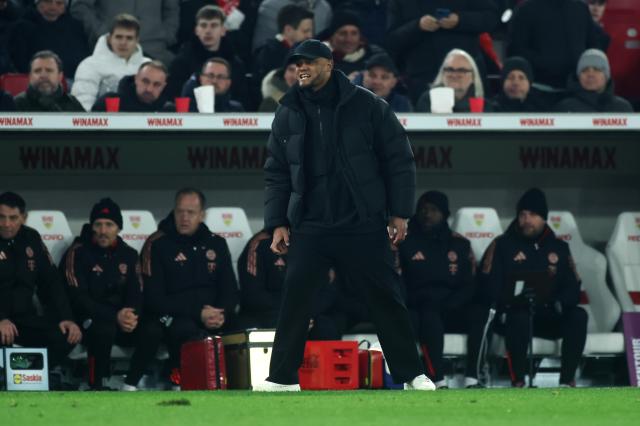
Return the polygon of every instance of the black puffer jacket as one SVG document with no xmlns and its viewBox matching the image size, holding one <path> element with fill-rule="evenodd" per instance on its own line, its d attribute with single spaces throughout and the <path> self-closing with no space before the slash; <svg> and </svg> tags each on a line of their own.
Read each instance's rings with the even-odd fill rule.
<svg viewBox="0 0 640 426">
<path fill-rule="evenodd" d="M 554 109 L 558 112 L 589 113 L 633 113 L 633 108 L 630 103 L 623 98 L 614 95 L 613 84 L 610 79 L 604 92 L 600 93 L 584 90 L 580 85 L 575 77 L 569 82 L 569 89 L 572 94 L 571 96 L 559 102 Z"/>
<path fill-rule="evenodd" d="M 109 92 L 98 98 L 92 108 L 92 112 L 102 112 L 106 111 L 106 98 L 111 97 L 120 97 L 120 112 L 175 112 L 175 106 L 171 103 L 167 101 L 166 89 L 157 100 L 151 103 L 145 103 L 140 101 L 136 93 L 135 80 L 135 75 L 123 77 L 119 83 L 117 93 Z"/>
<path fill-rule="evenodd" d="M 352 195 L 360 221 L 364 222 L 381 214 L 407 218 L 414 214 L 415 164 L 409 142 L 403 128 L 387 103 L 368 91 L 352 84 L 342 72 L 334 71 L 333 76 L 337 81 L 339 97 L 333 120 L 339 159 L 345 171 L 345 178 Z M 305 139 L 307 120 L 300 98 L 298 86 L 294 85 L 281 100 L 273 122 L 268 144 L 269 155 L 265 164 L 265 228 L 270 229 L 280 226 L 296 226 L 300 224 L 304 210 L 303 199 L 307 190 L 304 167 Z"/>
<path fill-rule="evenodd" d="M 61 86 L 51 95 L 43 95 L 31 86 L 29 86 L 26 91 L 21 93 L 15 97 L 15 107 L 17 111 L 32 112 L 85 112 L 84 108 L 76 98 L 69 94 L 63 93 Z"/>
</svg>

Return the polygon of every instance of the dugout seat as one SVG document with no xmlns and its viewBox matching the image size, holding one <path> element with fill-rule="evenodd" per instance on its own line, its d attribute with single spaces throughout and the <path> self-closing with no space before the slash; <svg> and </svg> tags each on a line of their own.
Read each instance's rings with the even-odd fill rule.
<svg viewBox="0 0 640 426">
<path fill-rule="evenodd" d="M 607 245 L 606 254 L 609 262 L 610 272 L 616 296 L 624 312 L 640 312 L 640 212 L 626 212 L 619 215 L 612 235 Z"/>
<path fill-rule="evenodd" d="M 8 73 L 0 75 L 0 88 L 9 94 L 14 97 L 23 92 L 28 88 L 29 82 L 29 78 L 28 74 Z"/>
<path fill-rule="evenodd" d="M 482 255 L 493 240 L 503 232 L 496 210 L 492 208 L 476 207 L 466 207 L 458 210 L 455 215 L 451 229 L 470 240 L 472 249 L 475 257 L 478 262 L 482 259 Z"/>
<path fill-rule="evenodd" d="M 149 235 L 157 230 L 156 222 L 151 212 L 143 210 L 122 210 L 123 224 L 123 228 L 120 233 L 121 238 L 129 245 L 140 253 L 145 242 Z"/>
<path fill-rule="evenodd" d="M 49 251 L 54 262 L 57 266 L 64 253 L 73 241 L 73 237 L 67 220 L 63 212 L 51 210 L 36 210 L 28 212 L 26 225 L 34 229 L 39 232 L 45 245 Z"/>
<path fill-rule="evenodd" d="M 253 235 L 246 215 L 243 209 L 238 207 L 217 207 L 207 209 L 205 223 L 213 233 L 220 235 L 226 239 L 230 252 L 234 269 L 237 274 L 237 261 L 246 244 Z"/>
</svg>

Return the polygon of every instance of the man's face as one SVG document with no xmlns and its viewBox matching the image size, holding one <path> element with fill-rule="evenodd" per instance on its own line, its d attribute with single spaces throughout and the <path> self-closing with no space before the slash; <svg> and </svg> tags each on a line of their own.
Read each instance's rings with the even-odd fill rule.
<svg viewBox="0 0 640 426">
<path fill-rule="evenodd" d="M 606 7 L 606 3 L 601 4 L 596 0 L 588 0 L 588 6 L 592 17 L 595 22 L 599 23 L 602 19 L 605 12 Z"/>
<path fill-rule="evenodd" d="M 199 226 L 204 220 L 205 215 L 204 208 L 200 203 L 199 197 L 195 194 L 184 194 L 177 201 L 174 210 L 174 217 L 177 230 L 180 235 L 191 236 L 198 230 Z"/>
<path fill-rule="evenodd" d="M 534 238 L 540 235 L 542 232 L 546 223 L 545 218 L 543 218 L 537 214 L 528 210 L 522 210 L 518 216 L 518 223 L 521 231 L 524 236 L 528 238 Z"/>
<path fill-rule="evenodd" d="M 456 94 L 457 99 L 464 97 L 473 82 L 474 76 L 473 69 L 465 57 L 456 55 L 448 59 L 447 63 L 445 64 L 443 78 L 445 87 L 453 88 Z"/>
<path fill-rule="evenodd" d="M 605 90 L 607 83 L 607 79 L 605 74 L 602 70 L 592 67 L 586 67 L 579 75 L 579 80 L 581 87 L 585 90 L 594 92 L 601 93 Z"/>
<path fill-rule="evenodd" d="M 361 46 L 361 34 L 359 28 L 353 25 L 344 25 L 337 30 L 331 37 L 330 41 L 331 45 L 336 51 L 346 55 L 353 53 Z"/>
<path fill-rule="evenodd" d="M 212 20 L 200 19 L 197 23 L 195 29 L 195 33 L 202 44 L 207 50 L 218 50 L 222 37 L 226 34 L 226 30 L 220 19 L 210 19 Z"/>
<path fill-rule="evenodd" d="M 295 64 L 289 64 L 285 69 L 284 75 L 284 79 L 288 87 L 292 86 L 296 83 L 297 79 L 296 66 Z"/>
<path fill-rule="evenodd" d="M 503 89 L 508 98 L 511 99 L 525 100 L 527 98 L 530 88 L 530 83 L 525 73 L 520 70 L 512 70 L 507 76 L 503 84 Z"/>
<path fill-rule="evenodd" d="M 63 73 L 59 71 L 56 61 L 52 58 L 37 58 L 32 62 L 29 77 L 29 84 L 41 94 L 46 96 L 54 93 L 60 86 L 63 77 Z"/>
<path fill-rule="evenodd" d="M 284 36 L 294 44 L 298 43 L 311 38 L 313 35 L 313 20 L 309 18 L 301 20 L 297 28 L 293 28 L 292 26 L 286 25 L 284 29 Z"/>
<path fill-rule="evenodd" d="M 295 63 L 298 82 L 301 88 L 311 88 L 314 90 L 318 90 L 329 80 L 333 66 L 333 61 L 323 58 L 317 58 L 313 60 L 305 59 L 298 59 Z"/>
<path fill-rule="evenodd" d="M 59 17 L 65 13 L 65 0 L 40 0 L 36 6 L 37 10 L 43 18 L 47 21 L 52 22 L 56 21 Z"/>
<path fill-rule="evenodd" d="M 146 66 L 141 69 L 137 74 L 135 78 L 136 93 L 139 100 L 144 103 L 150 104 L 156 101 L 161 95 L 166 85 L 166 74 L 162 71 L 154 67 Z"/>
<path fill-rule="evenodd" d="M 425 230 L 428 230 L 440 224 L 444 221 L 444 216 L 442 212 L 433 204 L 428 202 L 422 202 L 418 211 L 418 219 L 422 228 Z"/>
<path fill-rule="evenodd" d="M 17 207 L 10 207 L 0 203 L 0 238 L 7 240 L 11 240 L 15 237 L 26 220 L 26 214 L 22 214 Z"/>
<path fill-rule="evenodd" d="M 372 91 L 377 95 L 383 98 L 387 98 L 398 82 L 394 74 L 385 68 L 380 66 L 375 66 L 364 72 L 364 76 L 363 83 L 364 87 Z"/>
<path fill-rule="evenodd" d="M 112 247 L 117 239 L 120 229 L 115 222 L 109 219 L 98 219 L 93 222 L 92 229 L 94 234 L 95 242 L 99 247 L 104 248 Z"/>
<path fill-rule="evenodd" d="M 122 28 L 116 27 L 110 35 L 108 36 L 107 41 L 112 51 L 119 57 L 128 60 L 136 51 L 139 38 L 134 29 Z"/>
<path fill-rule="evenodd" d="M 231 86 L 232 81 L 226 66 L 219 63 L 211 62 L 206 65 L 203 73 L 200 76 L 200 81 L 201 85 L 213 85 L 215 89 L 215 94 L 226 94 Z"/>
</svg>

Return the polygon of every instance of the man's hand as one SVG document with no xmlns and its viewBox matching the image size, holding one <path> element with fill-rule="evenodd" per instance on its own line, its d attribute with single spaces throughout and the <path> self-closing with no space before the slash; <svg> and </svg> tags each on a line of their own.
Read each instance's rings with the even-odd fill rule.
<svg viewBox="0 0 640 426">
<path fill-rule="evenodd" d="M 459 17 L 456 13 L 451 13 L 450 15 L 445 18 L 443 18 L 438 21 L 441 28 L 446 29 L 452 29 L 458 26 L 459 22 Z"/>
<path fill-rule="evenodd" d="M 124 307 L 120 310 L 117 315 L 117 321 L 122 331 L 126 333 L 130 333 L 134 331 L 137 326 L 138 322 L 138 315 L 136 315 L 133 308 Z"/>
<path fill-rule="evenodd" d="M 76 344 L 80 342 L 82 338 L 82 333 L 79 327 L 72 321 L 65 320 L 59 323 L 59 328 L 63 334 L 67 335 L 67 342 L 70 344 Z"/>
<path fill-rule="evenodd" d="M 17 329 L 15 325 L 9 319 L 5 319 L 0 322 L 0 343 L 4 346 L 10 346 L 14 344 L 15 339 L 19 334 Z"/>
<path fill-rule="evenodd" d="M 396 245 L 403 241 L 406 237 L 407 233 L 407 219 L 396 217 L 391 217 L 389 220 L 387 229 L 389 238 L 392 242 L 392 244 Z"/>
<path fill-rule="evenodd" d="M 289 229 L 283 226 L 275 229 L 273 233 L 273 237 L 272 242 L 270 249 L 275 253 L 279 255 L 283 255 L 288 252 L 289 240 Z"/>
<path fill-rule="evenodd" d="M 201 312 L 201 320 L 207 329 L 217 329 L 223 326 L 225 321 L 224 309 L 216 308 L 209 305 L 205 305 Z"/>
<path fill-rule="evenodd" d="M 419 26 L 422 31 L 433 32 L 434 32 L 440 29 L 440 25 L 437 19 L 430 15 L 423 15 L 419 22 Z"/>
</svg>

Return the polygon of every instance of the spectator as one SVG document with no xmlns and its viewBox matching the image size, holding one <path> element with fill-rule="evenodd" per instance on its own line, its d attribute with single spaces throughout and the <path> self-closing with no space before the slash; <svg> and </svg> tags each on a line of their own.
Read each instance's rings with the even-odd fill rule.
<svg viewBox="0 0 640 426">
<path fill-rule="evenodd" d="M 362 86 L 366 88 L 387 101 L 393 111 L 397 113 L 401 113 L 412 112 L 412 108 L 411 103 L 408 97 L 399 93 L 398 88 L 399 84 L 398 77 L 398 71 L 392 59 L 385 53 L 379 53 L 369 58 L 365 64 L 365 71 L 355 78 L 354 83 Z"/>
<path fill-rule="evenodd" d="M 504 64 L 501 75 L 502 87 L 502 91 L 491 100 L 491 109 L 495 112 L 525 113 L 540 112 L 548 110 L 541 105 L 541 101 L 531 86 L 534 80 L 532 67 L 526 59 L 521 57 L 513 57 L 507 59 Z"/>
<path fill-rule="evenodd" d="M 233 96 L 238 99 L 247 99 L 247 93 L 245 79 L 245 68 L 244 64 L 234 51 L 233 47 L 225 38 L 226 31 L 224 27 L 225 17 L 224 12 L 218 6 L 205 6 L 199 10 L 196 16 L 195 36 L 182 47 L 175 60 L 171 65 L 169 71 L 169 80 L 167 90 L 167 95 L 170 99 L 174 97 L 179 96 L 184 85 L 191 76 L 200 72 L 205 62 L 212 57 L 221 57 L 229 62 L 233 71 L 232 79 L 236 84 L 232 90 Z"/>
<path fill-rule="evenodd" d="M 407 82 L 414 101 L 422 94 L 438 72 L 438 64 L 441 64 L 448 52 L 455 48 L 466 51 L 474 58 L 478 58 L 480 54 L 479 35 L 485 32 L 491 32 L 498 22 L 498 11 L 493 0 L 390 0 L 387 27 L 388 31 L 387 44 L 389 49 L 397 54 L 399 63 L 405 63 L 404 71 L 408 78 Z"/>
<path fill-rule="evenodd" d="M 412 315 L 417 339 L 421 344 L 428 374 L 438 388 L 448 387 L 444 378 L 443 362 L 444 332 L 451 332 L 467 334 L 467 361 L 465 386 L 478 386 L 477 373 L 477 363 L 483 331 L 485 311 L 472 305 L 472 300 L 475 290 L 475 275 L 476 263 L 469 240 L 450 230 L 447 221 L 450 213 L 448 198 L 444 193 L 437 191 L 428 191 L 422 195 L 418 201 L 415 215 L 410 220 L 408 236 L 404 243 L 399 246 L 399 256 L 403 279 L 407 294 L 407 305 Z"/>
<path fill-rule="evenodd" d="M 173 60 L 174 54 L 168 49 L 175 44 L 179 21 L 179 6 L 180 0 L 72 0 L 71 12 L 74 17 L 81 20 L 88 35 L 90 45 L 95 44 L 100 36 L 108 32 L 115 16 L 125 13 L 135 16 L 141 23 L 140 40 L 144 53 L 168 65 Z"/>
<path fill-rule="evenodd" d="M 117 92 L 108 92 L 98 99 L 91 109 L 95 112 L 101 112 L 106 111 L 106 98 L 115 97 L 120 99 L 119 112 L 153 112 L 170 111 L 174 110 L 174 105 L 167 101 L 165 90 L 167 83 L 167 77 L 168 73 L 166 67 L 160 62 L 155 60 L 141 64 L 135 76 L 126 76 L 121 79 L 118 86 Z"/>
<path fill-rule="evenodd" d="M 215 112 L 244 112 L 244 106 L 238 101 L 231 99 L 232 74 L 229 62 L 222 58 L 214 57 L 205 62 L 198 77 L 193 77 L 185 83 L 182 92 L 182 96 L 190 98 L 190 112 L 197 112 L 198 108 L 195 98 L 194 89 L 197 87 L 210 85 L 214 86 L 215 99 L 214 104 Z"/>
<path fill-rule="evenodd" d="M 522 274 L 546 274 L 555 291 L 550 302 L 536 305 L 533 321 L 533 335 L 549 339 L 562 339 L 560 386 L 575 386 L 574 376 L 585 347 L 588 317 L 585 311 L 577 306 L 580 300 L 580 280 L 568 244 L 557 237 L 546 222 L 548 210 L 545 194 L 535 187 L 527 191 L 520 199 L 517 205 L 517 216 L 503 235 L 495 239 L 484 254 L 482 272 L 489 286 L 483 288 L 497 308 L 495 330 L 505 337 L 506 349 L 510 359 L 509 368 L 513 387 L 523 387 L 526 368 L 526 357 L 529 338 L 529 309 L 526 303 L 520 304 L 502 299 L 504 288 L 513 279 L 534 280 Z"/>
<path fill-rule="evenodd" d="M 279 11 L 277 19 L 279 33 L 274 37 L 269 39 L 256 51 L 255 60 L 255 75 L 261 82 L 265 75 L 271 71 L 282 66 L 286 59 L 291 48 L 296 44 L 312 37 L 313 35 L 313 13 L 306 8 L 294 4 L 290 4 L 285 6 Z"/>
<path fill-rule="evenodd" d="M 122 218 L 120 207 L 108 197 L 93 205 L 90 216 L 90 223 L 84 225 L 81 234 L 67 251 L 60 262 L 60 270 L 64 273 L 74 313 L 83 326 L 89 361 L 89 385 L 94 390 L 111 390 L 105 385 L 110 376 L 111 351 L 113 344 L 136 347 L 122 390 L 137 390 L 136 386 L 148 365 L 154 357 L 160 342 L 161 336 L 159 327 L 150 327 L 148 319 L 141 316 L 142 300 L 142 283 L 137 252 L 123 241 L 118 235 L 122 228 Z"/>
<path fill-rule="evenodd" d="M 342 0 L 331 2 L 335 14 L 342 10 L 348 10 L 356 14 L 360 18 L 362 35 L 369 43 L 381 46 L 385 43 L 386 35 L 387 14 L 388 6 L 388 0 Z"/>
<path fill-rule="evenodd" d="M 604 29 L 602 20 L 604 16 L 606 10 L 606 6 L 607 0 L 586 0 L 591 15 L 595 24 L 596 35 L 598 41 L 596 47 L 602 51 L 606 52 L 609 46 L 611 39 L 609 35 Z"/>
<path fill-rule="evenodd" d="M 140 24 L 136 18 L 127 14 L 121 14 L 116 16 L 108 33 L 101 36 L 96 44 L 93 55 L 82 61 L 77 70 L 71 93 L 79 100 L 87 111 L 91 110 L 97 98 L 108 92 L 116 91 L 120 80 L 125 76 L 135 74 L 142 63 L 151 60 L 143 56 L 142 48 L 139 43 Z"/>
<path fill-rule="evenodd" d="M 14 65 L 18 72 L 25 73 L 29 72 L 30 59 L 36 52 L 47 50 L 55 52 L 62 60 L 66 67 L 67 78 L 73 79 L 78 64 L 89 55 L 89 48 L 80 22 L 67 13 L 68 0 L 37 0 L 35 9 L 29 9 L 22 19 L 14 26 L 10 38 L 8 47 Z"/>
<path fill-rule="evenodd" d="M 590 112 L 629 113 L 634 112 L 631 104 L 623 98 L 614 95 L 610 68 L 606 53 L 596 49 L 589 49 L 582 54 L 578 63 L 576 73 L 578 79 L 572 78 L 569 87 L 571 95 L 559 103 L 554 109 L 558 112 L 579 112 L 586 113 Z"/>
<path fill-rule="evenodd" d="M 597 47 L 596 27 L 589 13 L 588 7 L 580 0 L 529 0 L 518 6 L 512 19 L 509 34 L 508 56 L 521 56 L 527 59 L 532 66 L 537 82 L 559 89 L 565 89 L 569 77 L 574 71 L 580 55 L 588 48 Z"/>
<path fill-rule="evenodd" d="M 142 269 L 145 292 L 145 312 L 162 319 L 170 357 L 169 362 L 172 369 L 174 383 L 177 378 L 175 373 L 180 364 L 180 348 L 184 342 L 229 329 L 238 305 L 238 290 L 226 241 L 212 232 L 204 223 L 206 201 L 204 196 L 199 190 L 187 188 L 177 192 L 173 211 L 159 224 L 158 231 L 150 236 L 142 251 Z"/>
<path fill-rule="evenodd" d="M 22 14 L 21 8 L 19 6 L 14 0 L 0 0 L 0 75 L 14 70 L 11 61 L 8 50 L 8 42 L 13 26 L 20 18 Z"/>
<path fill-rule="evenodd" d="M 432 85 L 432 88 L 441 87 L 449 87 L 454 89 L 455 103 L 453 109 L 453 113 L 463 113 L 471 111 L 469 99 L 473 97 L 478 98 L 484 98 L 484 92 L 478 69 L 472 57 L 467 53 L 458 49 L 453 49 L 446 57 L 435 80 Z M 419 98 L 416 108 L 416 112 L 431 112 L 431 103 L 428 89 Z M 485 111 L 488 111 L 490 108 L 485 101 Z"/>
<path fill-rule="evenodd" d="M 9 112 L 16 111 L 16 106 L 13 97 L 4 91 L 5 90 L 0 89 L 0 111 L 5 112 Z"/>
<path fill-rule="evenodd" d="M 290 64 L 283 68 L 275 69 L 266 75 L 262 81 L 261 91 L 263 99 L 258 110 L 261 112 L 275 112 L 279 104 L 280 100 L 289 89 L 292 86 L 296 83 L 297 79 L 295 68 L 295 64 Z"/>
<path fill-rule="evenodd" d="M 63 70 L 63 65 L 58 55 L 51 51 L 42 51 L 36 53 L 33 57 L 30 64 L 29 81 L 29 85 L 26 91 L 16 96 L 15 101 L 16 107 L 18 111 L 41 112 L 74 112 L 85 111 L 79 101 L 71 95 L 64 93 L 62 83 L 64 77 Z"/>
<path fill-rule="evenodd" d="M 253 38 L 252 50 L 255 51 L 263 45 L 266 41 L 275 37 L 278 32 L 277 16 L 279 12 L 284 6 L 292 4 L 298 5 L 307 9 L 314 13 L 314 33 L 318 34 L 329 27 L 332 17 L 332 10 L 330 4 L 325 0 L 263 0 L 259 7 L 257 20 Z"/>
<path fill-rule="evenodd" d="M 60 276 L 39 233 L 33 229 L 24 225 L 26 218 L 26 207 L 24 199 L 16 193 L 6 192 L 0 195 L 0 257 L 2 264 L 0 271 L 0 346 L 11 346 L 15 344 L 30 347 L 46 347 L 48 351 L 48 363 L 50 373 L 64 362 L 66 356 L 82 337 L 82 332 L 74 322 L 65 290 Z M 43 307 L 43 313 L 39 314 L 34 301 L 37 297 Z"/>
</svg>

